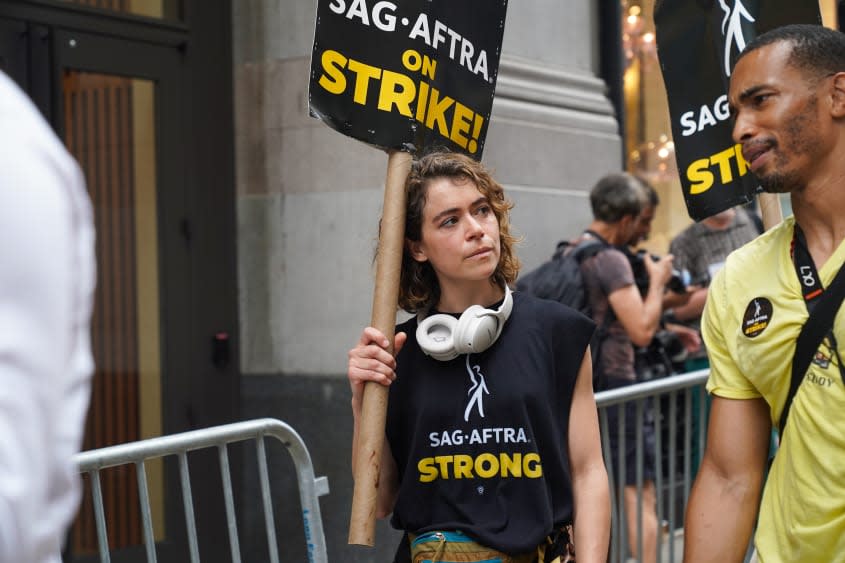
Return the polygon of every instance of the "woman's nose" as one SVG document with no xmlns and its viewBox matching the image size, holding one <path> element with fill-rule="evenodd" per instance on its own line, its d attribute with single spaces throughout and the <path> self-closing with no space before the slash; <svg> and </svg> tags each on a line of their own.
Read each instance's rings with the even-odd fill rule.
<svg viewBox="0 0 845 563">
<path fill-rule="evenodd" d="M 476 218 L 472 216 L 468 216 L 468 222 L 467 233 L 469 237 L 473 237 L 483 235 L 484 232 L 481 224 Z"/>
</svg>

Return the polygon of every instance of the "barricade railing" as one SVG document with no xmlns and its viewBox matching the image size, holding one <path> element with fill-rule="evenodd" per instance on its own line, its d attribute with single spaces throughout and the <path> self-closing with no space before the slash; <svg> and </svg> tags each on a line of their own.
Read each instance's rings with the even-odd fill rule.
<svg viewBox="0 0 845 563">
<path fill-rule="evenodd" d="M 707 406 L 704 386 L 710 371 L 705 369 L 596 393 L 596 400 L 599 411 L 603 453 L 611 485 L 612 513 L 612 532 L 609 561 L 623 563 L 632 557 L 630 545 L 636 546 L 636 553 L 643 553 L 643 495 L 645 479 L 644 438 L 643 428 L 650 416 L 654 421 L 655 474 L 654 479 L 658 528 L 657 537 L 657 561 L 673 563 L 681 560 L 682 542 L 677 532 L 682 530 L 684 514 L 694 476 L 704 450 L 706 430 Z M 630 542 L 624 490 L 627 465 L 625 452 L 633 448 L 635 464 L 636 510 L 635 542 Z M 608 419 L 609 408 L 624 412 L 627 407 L 633 411 L 633 416 L 616 416 L 616 423 L 612 429 Z M 616 433 L 620 454 L 614 466 L 610 449 L 611 432 Z M 633 437 L 626 424 L 634 426 Z"/>
<path fill-rule="evenodd" d="M 290 453 L 296 469 L 308 557 L 310 563 L 327 563 L 327 553 L 318 497 L 328 494 L 329 489 L 327 477 L 315 477 L 310 455 L 302 439 L 292 427 L 276 419 L 264 418 L 185 432 L 87 451 L 77 454 L 74 459 L 80 472 L 89 474 L 91 483 L 100 559 L 104 563 L 111 563 L 100 475 L 100 470 L 121 465 L 135 464 L 141 508 L 144 544 L 148 563 L 156 563 L 155 541 L 146 473 L 146 462 L 167 456 L 177 456 L 191 563 L 199 563 L 199 550 L 187 452 L 217 447 L 222 481 L 226 520 L 233 563 L 241 563 L 240 543 L 236 518 L 228 448 L 232 443 L 253 440 L 255 444 L 269 556 L 272 563 L 279 563 L 279 554 L 271 496 L 269 475 L 264 437 L 271 437 L 280 441 Z"/>
</svg>

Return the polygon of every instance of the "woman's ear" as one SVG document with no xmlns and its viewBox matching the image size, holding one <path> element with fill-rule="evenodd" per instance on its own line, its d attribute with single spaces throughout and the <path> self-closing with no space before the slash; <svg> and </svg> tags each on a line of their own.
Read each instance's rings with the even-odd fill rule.
<svg viewBox="0 0 845 563">
<path fill-rule="evenodd" d="M 845 117 L 845 72 L 840 72 L 833 75 L 833 80 L 831 93 L 832 99 L 831 113 L 834 117 L 839 118 Z"/>
<path fill-rule="evenodd" d="M 413 259 L 419 262 L 423 262 L 427 261 L 427 257 L 421 248 L 421 243 L 418 241 L 413 241 L 406 238 L 405 243 L 406 249 Z"/>
</svg>

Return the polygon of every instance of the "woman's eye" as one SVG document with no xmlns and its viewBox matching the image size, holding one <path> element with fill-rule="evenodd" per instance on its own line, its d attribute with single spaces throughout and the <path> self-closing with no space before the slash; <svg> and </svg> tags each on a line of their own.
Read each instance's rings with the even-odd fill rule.
<svg viewBox="0 0 845 563">
<path fill-rule="evenodd" d="M 476 212 L 480 215 L 484 216 L 488 215 L 491 211 L 491 207 L 487 205 L 483 205 L 478 208 Z"/>
</svg>

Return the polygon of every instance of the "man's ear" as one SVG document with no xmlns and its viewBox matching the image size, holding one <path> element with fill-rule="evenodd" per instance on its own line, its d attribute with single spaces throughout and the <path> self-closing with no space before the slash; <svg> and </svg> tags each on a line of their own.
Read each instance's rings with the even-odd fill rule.
<svg viewBox="0 0 845 563">
<path fill-rule="evenodd" d="M 832 102 L 831 109 L 831 114 L 836 118 L 841 118 L 845 117 L 845 72 L 838 72 L 833 77 L 831 95 Z"/>
<path fill-rule="evenodd" d="M 626 238 L 632 233 L 632 225 L 638 215 L 625 214 L 614 225 L 614 233 L 607 239 L 610 243 L 615 245 L 617 244 L 621 245 L 627 242 Z"/>
<path fill-rule="evenodd" d="M 419 262 L 423 262 L 427 261 L 427 257 L 421 248 L 421 245 L 419 241 L 413 241 L 405 238 L 405 246 L 408 252 L 414 260 Z"/>
</svg>

